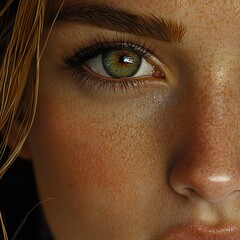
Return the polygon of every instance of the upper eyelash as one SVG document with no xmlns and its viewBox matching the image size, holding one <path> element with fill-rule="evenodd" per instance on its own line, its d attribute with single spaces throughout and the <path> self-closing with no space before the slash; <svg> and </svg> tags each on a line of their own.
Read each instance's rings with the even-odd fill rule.
<svg viewBox="0 0 240 240">
<path fill-rule="evenodd" d="M 150 46 L 146 47 L 146 42 L 142 43 L 139 40 L 135 39 L 127 39 L 117 37 L 117 39 L 110 41 L 105 39 L 101 40 L 100 38 L 93 39 L 91 43 L 87 47 L 83 46 L 74 49 L 72 53 L 69 55 L 65 55 L 64 58 L 64 64 L 68 67 L 74 68 L 75 67 L 79 68 L 81 64 L 85 63 L 87 61 L 92 58 L 96 57 L 99 55 L 103 54 L 108 51 L 113 49 L 118 50 L 130 50 L 136 53 L 145 58 L 148 58 L 154 55 L 155 49 L 154 49 Z"/>
</svg>

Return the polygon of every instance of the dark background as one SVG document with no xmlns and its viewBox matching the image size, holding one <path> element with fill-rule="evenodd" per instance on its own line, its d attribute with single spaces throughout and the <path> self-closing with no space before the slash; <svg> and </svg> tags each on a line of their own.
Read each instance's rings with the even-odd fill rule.
<svg viewBox="0 0 240 240">
<path fill-rule="evenodd" d="M 39 203 L 38 197 L 36 189 L 36 185 L 34 176 L 32 163 L 29 161 L 25 161 L 19 158 L 13 164 L 6 173 L 0 181 L 0 207 L 8 235 L 9 240 L 11 240 L 15 233 L 18 228 L 24 219 L 31 209 Z M 41 207 L 39 204 L 30 214 L 26 222 L 16 238 L 16 240 L 51 240 L 54 238 L 51 237 L 43 216 Z M 0 234 L 0 239 L 3 240 L 2 230 Z"/>
</svg>

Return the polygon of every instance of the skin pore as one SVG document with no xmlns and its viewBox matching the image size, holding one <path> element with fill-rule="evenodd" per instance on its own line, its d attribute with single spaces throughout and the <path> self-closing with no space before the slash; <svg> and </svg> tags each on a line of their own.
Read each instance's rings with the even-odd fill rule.
<svg viewBox="0 0 240 240">
<path fill-rule="evenodd" d="M 138 36 L 124 31 L 118 32 L 113 29 L 77 21 L 57 21 L 54 27 L 41 60 L 40 85 L 37 111 L 34 123 L 28 138 L 28 144 L 33 162 L 41 201 L 54 198 L 43 205 L 48 224 L 56 240 L 70 239 L 139 240 L 161 239 L 171 229 L 194 222 L 199 222 L 207 226 L 240 225 L 239 213 L 240 209 L 239 193 L 240 187 L 239 149 L 240 95 L 240 43 L 239 39 L 240 7 L 239 1 L 186 1 L 182 0 L 168 1 L 124 0 L 120 1 L 107 0 L 103 1 L 87 1 L 87 5 L 103 5 L 137 15 L 160 18 L 183 26 L 186 30 L 180 42 L 163 41 L 151 36 L 151 34 Z M 143 80 L 144 84 L 134 84 L 126 89 L 115 83 L 115 91 L 109 84 L 102 87 L 92 80 L 88 87 L 81 83 L 81 78 L 63 60 L 68 56 L 72 56 L 75 50 L 88 47 L 97 39 L 101 42 L 122 40 L 154 50 L 149 60 L 165 77 L 146 76 Z M 66 0 L 66 6 L 73 4 L 81 6 L 84 2 Z M 90 64 L 84 69 L 96 76 L 90 68 Z M 104 77 L 109 81 L 117 80 Z M 135 77 L 139 82 L 142 77 Z"/>
</svg>

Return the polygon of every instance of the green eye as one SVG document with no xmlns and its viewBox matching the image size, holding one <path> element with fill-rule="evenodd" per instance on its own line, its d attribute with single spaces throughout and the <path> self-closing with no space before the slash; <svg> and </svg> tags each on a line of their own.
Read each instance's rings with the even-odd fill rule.
<svg viewBox="0 0 240 240">
<path fill-rule="evenodd" d="M 104 53 L 97 55 L 97 56 L 86 61 L 84 65 L 90 69 L 94 73 L 98 74 L 98 77 L 102 76 L 103 77 L 111 79 L 121 79 L 134 78 L 146 77 L 148 76 L 152 78 L 155 71 L 155 67 L 147 61 L 145 57 L 141 54 L 139 54 L 132 50 L 124 49 L 111 49 L 102 52 Z"/>
<path fill-rule="evenodd" d="M 102 54 L 102 60 L 103 66 L 105 70 L 111 77 L 116 78 L 121 78 L 130 77 L 136 74 L 138 71 L 141 65 L 142 61 L 142 57 L 139 55 L 131 51 L 123 50 L 111 50 L 106 53 Z"/>
</svg>

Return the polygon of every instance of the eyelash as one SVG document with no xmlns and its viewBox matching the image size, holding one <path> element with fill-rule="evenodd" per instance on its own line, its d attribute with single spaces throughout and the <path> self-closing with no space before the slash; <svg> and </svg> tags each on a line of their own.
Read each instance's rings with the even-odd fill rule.
<svg viewBox="0 0 240 240">
<path fill-rule="evenodd" d="M 146 59 L 154 55 L 154 49 L 150 46 L 146 46 L 146 42 L 142 43 L 136 39 L 126 39 L 117 37 L 115 40 L 110 41 L 105 39 L 101 40 L 100 38 L 95 39 L 87 46 L 82 46 L 74 49 L 71 54 L 65 55 L 63 59 L 64 66 L 61 66 L 62 69 L 70 70 L 74 78 L 77 79 L 80 84 L 80 87 L 84 88 L 89 91 L 105 89 L 115 93 L 118 88 L 123 92 L 127 92 L 130 88 L 135 90 L 138 87 L 142 85 L 146 85 L 146 80 L 137 80 L 133 78 L 126 78 L 119 80 L 107 80 L 103 78 L 95 76 L 85 69 L 83 65 L 85 62 L 93 58 L 110 50 L 128 50 L 132 51 L 142 57 Z"/>
</svg>

